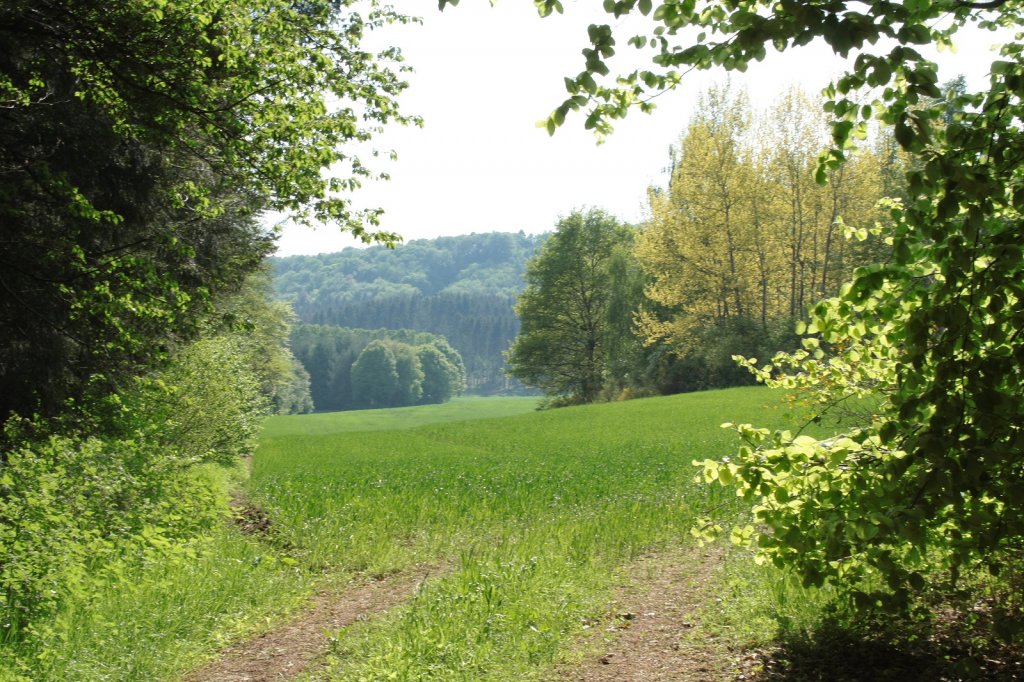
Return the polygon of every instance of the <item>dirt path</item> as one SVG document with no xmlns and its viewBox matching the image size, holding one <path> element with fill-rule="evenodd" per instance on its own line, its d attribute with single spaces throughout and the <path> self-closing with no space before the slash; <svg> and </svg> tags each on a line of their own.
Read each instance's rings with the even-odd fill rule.
<svg viewBox="0 0 1024 682">
<path fill-rule="evenodd" d="M 322 592 L 317 594 L 308 608 L 292 621 L 255 639 L 226 649 L 217 660 L 186 677 L 185 682 L 273 682 L 292 679 L 307 668 L 328 649 L 327 634 L 396 606 L 411 598 L 430 575 L 438 573 L 440 569 L 429 567 L 419 567 L 415 570 L 356 586 L 341 593 Z"/>
<path fill-rule="evenodd" d="M 642 560 L 634 566 L 620 588 L 615 608 L 603 622 L 592 624 L 591 634 L 582 640 L 579 649 L 585 652 L 582 661 L 558 667 L 550 682 L 716 682 L 733 679 L 737 671 L 728 651 L 704 631 L 698 619 L 698 607 L 712 596 L 708 593 L 715 574 L 722 566 L 722 551 L 717 548 L 693 549 Z"/>
</svg>

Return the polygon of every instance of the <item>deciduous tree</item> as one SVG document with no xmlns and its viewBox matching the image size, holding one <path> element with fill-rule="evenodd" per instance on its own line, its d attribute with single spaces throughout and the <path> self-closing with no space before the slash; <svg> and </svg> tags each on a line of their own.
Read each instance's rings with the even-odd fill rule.
<svg viewBox="0 0 1024 682">
<path fill-rule="evenodd" d="M 391 399 L 390 406 L 407 406 L 417 404 L 423 396 L 424 373 L 416 349 L 408 344 L 392 342 L 385 342 L 389 345 L 396 361 L 396 369 L 398 380 L 395 392 Z"/>
<path fill-rule="evenodd" d="M 666 342 L 686 367 L 690 388 L 705 388 L 753 381 L 730 360 L 734 353 L 763 357 L 798 345 L 792 330 L 796 321 L 823 295 L 836 293 L 856 265 L 867 265 L 877 253 L 847 246 L 840 236 L 843 224 L 867 229 L 880 217 L 875 205 L 882 195 L 878 161 L 868 149 L 837 170 L 829 172 L 830 184 L 820 187 L 814 180 L 814 159 L 828 138 L 828 126 L 807 96 L 795 90 L 786 93 L 766 115 L 755 116 L 743 95 L 716 86 L 703 95 L 673 159 L 673 173 L 669 189 L 651 193 L 651 221 L 639 232 L 635 255 L 650 279 L 645 291 L 648 300 L 638 318 L 638 328 L 648 344 Z"/>
<path fill-rule="evenodd" d="M 399 384 L 399 376 L 396 357 L 389 344 L 382 340 L 372 342 L 365 347 L 353 364 L 351 370 L 353 395 L 357 404 L 362 407 L 376 408 L 393 406 L 393 402 L 400 389 Z"/>
<path fill-rule="evenodd" d="M 640 316 L 640 328 L 650 342 L 664 339 L 681 351 L 693 343 L 700 330 L 731 319 L 750 316 L 758 303 L 754 287 L 756 272 L 754 257 L 758 225 L 752 206 L 757 193 L 751 147 L 746 138 L 752 121 L 748 103 L 742 95 L 734 96 L 725 89 L 713 88 L 702 96 L 697 111 L 680 144 L 680 148 L 669 192 L 651 194 L 652 220 L 639 234 L 635 254 L 652 279 L 645 293 L 660 309 L 674 311 L 667 319 L 648 312 Z"/>
<path fill-rule="evenodd" d="M 460 394 L 465 388 L 465 371 L 462 367 L 461 360 L 458 355 L 447 343 L 440 342 L 436 344 L 426 344 L 418 346 L 415 349 L 424 376 L 422 386 L 422 395 L 421 402 L 428 404 L 443 403 Z M 441 345 L 447 346 L 447 352 L 442 351 Z"/>
<path fill-rule="evenodd" d="M 58 412 L 66 399 L 127 384 L 134 373 L 167 358 L 181 342 L 195 336 L 210 298 L 238 286 L 272 248 L 271 238 L 254 217 L 262 209 L 283 210 L 302 220 L 335 222 L 370 240 L 377 214 L 352 210 L 346 192 L 371 173 L 351 149 L 388 120 L 408 121 L 396 112 L 395 97 L 405 84 L 390 66 L 400 60 L 396 50 L 374 55 L 360 47 L 365 32 L 401 18 L 376 4 L 331 1 L 135 0 L 116 3 L 12 0 L 0 8 L 0 210 L 5 236 L 0 242 L 0 380 L 4 384 L 0 413 Z"/>
<path fill-rule="evenodd" d="M 605 212 L 594 209 L 584 212 L 576 211 L 559 221 L 556 231 L 544 244 L 540 252 L 527 266 L 527 287 L 515 306 L 521 322 L 521 329 L 508 352 L 509 373 L 523 382 L 569 402 L 590 402 L 596 399 L 604 386 L 607 367 L 607 344 L 609 332 L 610 274 L 609 268 L 617 247 L 631 240 L 629 230 Z M 620 311 L 615 318 L 620 325 L 623 321 Z"/>
</svg>

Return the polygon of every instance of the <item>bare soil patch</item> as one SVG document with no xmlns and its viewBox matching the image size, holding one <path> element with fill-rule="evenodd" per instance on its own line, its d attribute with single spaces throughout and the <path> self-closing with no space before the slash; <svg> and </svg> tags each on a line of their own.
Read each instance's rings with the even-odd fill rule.
<svg viewBox="0 0 1024 682">
<path fill-rule="evenodd" d="M 377 576 L 367 582 L 354 585 L 342 592 L 322 591 L 315 595 L 309 607 L 291 621 L 250 641 L 233 646 L 223 651 L 220 658 L 186 677 L 186 682 L 268 682 L 292 679 L 315 663 L 328 649 L 328 634 L 397 606 L 413 596 L 429 576 L 440 571 L 435 567 L 422 566 L 410 571 L 388 576 Z"/>
<path fill-rule="evenodd" d="M 614 610 L 608 613 L 602 621 L 590 624 L 590 633 L 579 645 L 584 654 L 581 661 L 560 666 L 550 680 L 561 682 L 715 682 L 741 675 L 734 656 L 703 627 L 699 617 L 700 607 L 711 599 L 715 575 L 722 567 L 723 551 L 716 547 L 691 548 L 641 560 L 633 566 L 619 588 Z"/>
<path fill-rule="evenodd" d="M 253 504 L 243 497 L 237 496 L 230 500 L 229 507 L 232 513 L 231 519 L 241 532 L 265 540 L 271 539 L 272 523 L 268 513 L 261 508 Z"/>
</svg>

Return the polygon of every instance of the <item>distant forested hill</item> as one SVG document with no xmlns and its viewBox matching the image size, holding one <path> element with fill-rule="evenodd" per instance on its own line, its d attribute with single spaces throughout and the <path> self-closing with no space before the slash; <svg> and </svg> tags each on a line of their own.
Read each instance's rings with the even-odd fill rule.
<svg viewBox="0 0 1024 682">
<path fill-rule="evenodd" d="M 520 328 L 512 306 L 524 286 L 525 264 L 545 238 L 517 233 L 489 233 L 413 241 L 390 250 L 383 247 L 349 248 L 337 253 L 272 259 L 275 288 L 280 297 L 290 302 L 302 323 L 325 324 L 364 329 L 411 329 L 443 335 L 460 353 L 466 366 L 468 390 L 475 393 L 497 393 L 519 386 L 503 375 L 503 353 Z"/>
</svg>

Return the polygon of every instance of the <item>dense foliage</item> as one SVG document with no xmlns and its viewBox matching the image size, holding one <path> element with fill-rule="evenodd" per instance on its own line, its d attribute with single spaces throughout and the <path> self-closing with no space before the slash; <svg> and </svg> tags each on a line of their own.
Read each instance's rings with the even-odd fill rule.
<svg viewBox="0 0 1024 682">
<path fill-rule="evenodd" d="M 883 215 L 876 204 L 889 187 L 882 179 L 899 171 L 901 157 L 867 148 L 838 170 L 828 172 L 829 185 L 821 187 L 814 182 L 815 157 L 828 140 L 827 121 L 808 96 L 796 89 L 783 94 L 765 114 L 754 115 L 744 93 L 716 87 L 702 94 L 673 159 L 669 189 L 651 193 L 651 219 L 637 235 L 636 258 L 651 279 L 644 292 L 648 301 L 638 315 L 638 331 L 648 344 L 665 341 L 678 358 L 674 371 L 685 388 L 696 389 L 753 382 L 752 377 L 731 359 L 736 354 L 762 358 L 800 345 L 792 329 L 816 300 L 836 293 L 856 267 L 884 261 L 886 246 L 877 237 L 851 242 L 843 238 L 843 225 L 866 231 Z M 873 145 L 885 151 L 885 137 Z"/>
<path fill-rule="evenodd" d="M 653 67 L 618 78 L 608 87 L 596 85 L 594 75 L 610 72 L 604 60 L 616 51 L 611 27 L 591 26 L 585 71 L 567 83 L 571 96 L 549 120 L 553 130 L 570 110 L 589 107 L 588 125 L 604 131 L 647 93 L 680 83 L 678 68 L 741 68 L 765 55 L 769 46 L 783 50 L 821 38 L 840 55 L 857 55 L 849 70 L 828 89 L 834 148 L 823 157 L 817 174 L 820 180 L 850 157 L 851 143 L 873 118 L 891 127 L 897 143 L 913 157 L 906 202 L 892 208 L 881 236 L 892 241 L 893 257 L 882 265 L 858 269 L 839 295 L 815 307 L 807 351 L 775 359 L 782 384 L 811 387 L 822 406 L 838 404 L 867 392 L 879 405 L 844 436 L 824 441 L 740 426 L 749 444 L 726 462 L 705 461 L 705 478 L 733 486 L 752 503 L 763 533 L 751 527 L 736 535 L 755 537 L 764 557 L 797 568 L 810 584 L 827 580 L 847 590 L 860 605 L 904 605 L 912 592 L 926 586 L 925 573 L 946 568 L 954 579 L 964 569 L 986 565 L 994 574 L 1009 562 L 1017 562 L 1024 542 L 1024 521 L 1018 511 L 1024 502 L 1024 401 L 1021 340 L 1024 270 L 1022 222 L 1021 124 L 1024 112 L 1024 8 L 1014 2 L 909 1 L 829 2 L 684 2 L 666 2 L 653 11 L 653 34 L 630 39 L 634 47 L 653 49 Z M 953 95 L 952 103 L 939 102 L 936 68 L 915 49 L 922 44 L 946 45 L 967 24 L 1004 31 L 1000 57 L 993 62 L 987 89 Z M 605 4 L 611 13 L 652 12 L 652 2 L 625 0 Z M 1002 605 L 1004 635 L 1021 616 L 1020 604 L 1012 600 Z M 539 2 L 543 12 L 561 8 L 558 0 Z M 701 32 L 687 45 L 690 27 Z M 863 87 L 874 88 L 865 105 Z"/>
<path fill-rule="evenodd" d="M 346 147 L 367 140 L 382 123 L 408 120 L 398 115 L 394 99 L 403 88 L 397 50 L 374 56 L 359 46 L 367 31 L 402 18 L 376 4 L 338 1 L 133 0 L 119 3 L 15 0 L 0 6 L 0 284 L 0 423 L 0 640 L 23 638 L 63 597 L 148 556 L 219 521 L 225 507 L 195 470 L 198 463 L 231 461 L 250 450 L 262 417 L 270 410 L 309 410 L 307 378 L 286 348 L 290 315 L 286 306 L 269 303 L 262 285 L 249 279 L 273 247 L 273 235 L 258 223 L 260 210 L 284 210 L 302 221 L 335 222 L 367 240 L 392 238 L 371 233 L 377 214 L 353 211 L 345 194 L 371 172 Z"/>
<path fill-rule="evenodd" d="M 5 294 L 0 305 L 0 376 L 4 386 L 0 414 L 56 413 L 64 399 L 129 383 L 136 370 L 168 357 L 181 342 L 195 336 L 211 295 L 236 287 L 271 249 L 271 240 L 253 217 L 264 208 L 287 210 L 310 219 L 336 220 L 363 235 L 375 216 L 354 214 L 339 190 L 356 185 L 367 169 L 341 148 L 344 143 L 367 139 L 376 124 L 398 118 L 393 99 L 405 84 L 358 46 L 364 32 L 395 18 L 370 4 L 368 16 L 338 9 L 339 2 L 317 1 L 294 5 L 276 0 L 243 3 L 203 0 L 175 3 L 138 0 L 111 7 L 96 2 L 7 2 L 0 11 L 0 93 L 4 113 L 0 126 L 0 191 L 5 237 L 0 244 L 0 276 Z M 320 171 L 333 166 L 340 175 L 327 180 Z M 329 106 L 329 99 L 350 104 Z"/>
<path fill-rule="evenodd" d="M 465 360 L 468 389 L 475 393 L 506 392 L 517 388 L 504 374 L 503 353 L 519 329 L 513 306 L 516 297 L 524 285 L 525 264 L 544 237 L 510 233 L 487 233 L 416 241 L 390 249 L 375 246 L 365 249 L 350 248 L 338 253 L 272 259 L 278 295 L 293 306 L 301 322 L 368 329 L 386 328 L 421 330 L 444 336 Z"/>
<path fill-rule="evenodd" d="M 246 305 L 246 321 L 262 316 L 267 326 L 254 335 L 248 323 L 206 325 L 200 338 L 180 351 L 160 372 L 137 378 L 116 394 L 94 399 L 87 405 L 66 407 L 58 418 L 8 419 L 3 436 L 5 461 L 0 473 L 0 590 L 1 640 L 23 637 L 39 617 L 49 612 L 70 592 L 92 588 L 113 576 L 123 565 L 151 552 L 171 551 L 173 542 L 189 538 L 223 520 L 224 509 L 218 493 L 193 471 L 201 463 L 229 464 L 252 451 L 264 416 L 289 395 L 300 407 L 309 402 L 308 393 L 292 373 L 292 356 L 274 333 L 287 335 L 287 312 L 268 302 L 258 284 L 220 304 L 225 312 Z"/>
<path fill-rule="evenodd" d="M 318 411 L 331 411 L 440 403 L 462 393 L 466 384 L 466 372 L 460 355 L 443 337 L 426 332 L 381 329 L 373 330 L 343 328 L 329 325 L 298 325 L 292 330 L 291 344 L 296 356 L 308 370 L 313 404 Z"/>
</svg>

